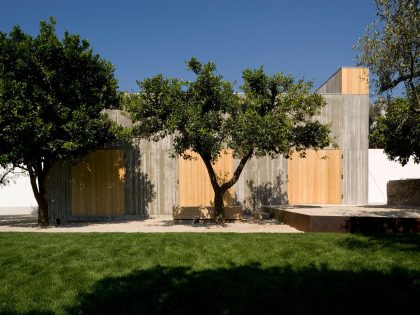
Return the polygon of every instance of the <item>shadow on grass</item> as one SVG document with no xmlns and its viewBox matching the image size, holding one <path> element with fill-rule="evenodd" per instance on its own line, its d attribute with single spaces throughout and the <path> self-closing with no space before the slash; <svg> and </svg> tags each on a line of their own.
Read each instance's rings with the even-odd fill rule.
<svg viewBox="0 0 420 315">
<path fill-rule="evenodd" d="M 151 269 L 137 271 L 125 276 L 113 278 L 106 278 L 96 283 L 89 294 L 84 294 L 78 297 L 79 304 L 66 310 L 69 314 L 155 314 L 159 313 L 202 314 L 265 314 L 302 313 L 353 314 L 368 313 L 372 314 L 387 313 L 405 314 L 416 310 L 420 293 L 420 273 L 394 269 L 387 273 L 365 270 L 358 272 L 332 270 L 324 266 L 311 266 L 301 269 L 286 267 L 261 268 L 258 264 L 221 269 L 196 271 L 186 267 L 176 267 L 172 268 L 158 266 Z"/>
<path fill-rule="evenodd" d="M 364 238 L 354 237 L 349 237 L 342 239 L 338 240 L 338 245 L 350 250 L 368 249 L 373 250 L 385 249 L 386 248 L 394 252 L 410 252 L 415 254 L 420 252 L 420 234 L 395 234 L 371 233 L 369 234 L 362 234 Z"/>
</svg>

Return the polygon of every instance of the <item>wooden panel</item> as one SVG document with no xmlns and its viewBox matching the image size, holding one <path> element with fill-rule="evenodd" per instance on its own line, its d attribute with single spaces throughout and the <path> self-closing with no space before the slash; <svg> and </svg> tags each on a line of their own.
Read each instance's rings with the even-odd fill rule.
<svg viewBox="0 0 420 315">
<path fill-rule="evenodd" d="M 188 152 L 193 158 L 193 160 L 189 160 L 179 159 L 179 206 L 210 206 L 213 204 L 214 194 L 208 173 L 203 161 L 195 152 Z M 234 164 L 232 152 L 226 152 L 214 165 L 215 172 L 220 179 L 225 180 L 233 175 L 234 169 L 233 170 Z M 224 199 L 225 205 L 233 205 L 234 188 L 232 188 L 225 194 Z"/>
<path fill-rule="evenodd" d="M 71 170 L 72 186 L 72 215 L 120 215 L 124 214 L 124 179 L 125 175 L 124 158 L 124 154 L 122 150 L 99 150 L 89 154 L 80 161 L 76 166 L 72 166 Z"/>
<path fill-rule="evenodd" d="M 343 94 L 356 94 L 369 95 L 369 85 L 368 68 L 342 68 L 341 75 L 342 76 L 341 83 L 342 81 L 341 92 Z"/>
<path fill-rule="evenodd" d="M 306 153 L 306 158 L 300 158 L 296 151 L 288 162 L 288 199 L 290 204 L 341 204 L 342 186 L 342 162 L 340 150 L 308 150 Z"/>
</svg>

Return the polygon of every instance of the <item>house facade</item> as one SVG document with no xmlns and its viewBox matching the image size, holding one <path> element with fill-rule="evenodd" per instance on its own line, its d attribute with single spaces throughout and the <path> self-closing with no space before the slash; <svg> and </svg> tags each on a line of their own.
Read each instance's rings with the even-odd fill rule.
<svg viewBox="0 0 420 315">
<path fill-rule="evenodd" d="M 189 161 L 169 157 L 168 151 L 172 146 L 171 136 L 157 142 L 149 142 L 145 140 L 135 140 L 128 144 L 117 144 L 92 152 L 77 163 L 64 162 L 55 165 L 49 175 L 48 186 L 48 196 L 52 221 L 58 218 L 63 222 L 68 221 L 94 219 L 106 217 L 147 217 L 151 215 L 172 214 L 173 207 L 202 206 L 209 206 L 213 198 L 212 188 L 203 162 L 199 159 Z M 293 155 L 290 160 L 282 157 L 274 159 L 267 157 L 250 159 L 237 183 L 228 193 L 225 200 L 226 204 L 242 205 L 244 208 L 253 209 L 263 205 L 296 204 L 342 204 L 355 205 L 368 203 L 368 137 L 369 95 L 368 70 L 364 68 L 343 68 L 336 72 L 316 91 L 325 97 L 327 104 L 318 119 L 325 123 L 330 123 L 336 146 L 317 151 L 309 150 L 305 159 Z M 238 163 L 228 151 L 217 163 L 215 168 L 221 177 L 231 175 Z M 130 123 L 118 112 L 109 112 L 110 116 L 122 125 Z"/>
</svg>

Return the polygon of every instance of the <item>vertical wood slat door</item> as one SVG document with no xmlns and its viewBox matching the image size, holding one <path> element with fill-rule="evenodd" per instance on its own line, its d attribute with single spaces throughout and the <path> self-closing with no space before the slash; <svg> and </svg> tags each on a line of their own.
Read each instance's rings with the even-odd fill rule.
<svg viewBox="0 0 420 315">
<path fill-rule="evenodd" d="M 125 176 L 124 157 L 124 152 L 121 150 L 100 150 L 90 153 L 86 156 L 76 165 L 71 167 L 72 191 L 72 215 L 124 215 L 124 200 L 124 180 Z"/>
<path fill-rule="evenodd" d="M 179 159 L 179 206 L 211 206 L 214 202 L 214 193 L 207 170 L 204 163 L 199 155 L 193 152 L 188 153 L 194 158 L 190 160 Z M 214 165 L 214 168 L 217 176 L 225 180 L 233 175 L 234 169 L 234 162 L 232 152 L 225 152 Z M 232 188 L 224 195 L 224 201 L 225 205 L 233 205 L 234 193 L 234 189 Z"/>
<path fill-rule="evenodd" d="M 288 196 L 289 204 L 342 204 L 342 155 L 341 150 L 306 150 L 306 158 L 300 158 L 296 151 L 288 161 Z"/>
</svg>

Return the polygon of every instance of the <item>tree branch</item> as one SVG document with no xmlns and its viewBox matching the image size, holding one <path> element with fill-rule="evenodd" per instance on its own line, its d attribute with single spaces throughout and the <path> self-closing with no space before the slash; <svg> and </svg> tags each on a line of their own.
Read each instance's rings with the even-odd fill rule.
<svg viewBox="0 0 420 315">
<path fill-rule="evenodd" d="M 390 81 L 392 82 L 385 83 L 381 82 L 379 92 L 382 93 L 388 90 L 393 88 L 403 81 L 409 80 L 415 77 L 420 76 L 420 71 L 416 71 L 418 72 L 412 72 L 409 74 L 400 76 L 394 80 Z"/>
<path fill-rule="evenodd" d="M 217 183 L 217 178 L 212 165 L 211 161 L 206 155 L 199 153 L 199 154 L 203 161 L 205 165 L 209 175 L 210 179 L 212 185 L 214 190 L 219 189 L 220 187 L 218 181 Z"/>
<path fill-rule="evenodd" d="M 247 162 L 251 157 L 253 153 L 253 152 L 252 148 L 241 160 L 233 175 L 233 177 L 228 181 L 223 184 L 222 183 L 221 189 L 223 190 L 227 190 L 233 186 L 237 181 L 238 180 L 241 173 Z"/>
<path fill-rule="evenodd" d="M 1 185 L 8 174 L 12 173 L 12 170 L 14 169 L 8 169 L 10 170 L 6 170 L 6 172 L 1 176 L 0 181 L 0 183 Z"/>
</svg>

